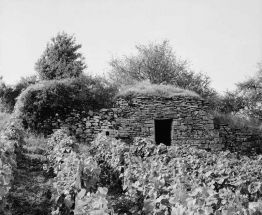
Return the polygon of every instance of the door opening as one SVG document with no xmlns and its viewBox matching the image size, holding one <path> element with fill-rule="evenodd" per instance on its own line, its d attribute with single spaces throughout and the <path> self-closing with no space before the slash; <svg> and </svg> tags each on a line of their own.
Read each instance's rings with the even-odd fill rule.
<svg viewBox="0 0 262 215">
<path fill-rule="evenodd" d="M 161 120 L 155 120 L 155 141 L 157 145 L 161 143 L 166 144 L 164 145 L 170 146 L 171 144 L 171 135 L 172 121 L 174 120 L 170 119 L 163 119 Z"/>
</svg>

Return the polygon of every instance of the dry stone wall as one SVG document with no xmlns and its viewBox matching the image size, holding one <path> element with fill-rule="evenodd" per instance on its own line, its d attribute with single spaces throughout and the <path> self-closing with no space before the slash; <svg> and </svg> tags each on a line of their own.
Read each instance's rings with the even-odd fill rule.
<svg viewBox="0 0 262 215">
<path fill-rule="evenodd" d="M 68 128 L 71 132 L 71 134 L 76 136 L 80 141 L 87 142 L 92 141 L 97 133 L 102 132 L 114 137 L 129 139 L 136 136 L 145 137 L 152 136 L 150 137 L 155 138 L 155 120 L 159 120 L 168 119 L 172 120 L 171 127 L 171 144 L 185 144 L 196 145 L 205 148 L 220 149 L 218 132 L 214 129 L 213 116 L 208 113 L 208 103 L 201 99 L 197 98 L 181 96 L 171 98 L 153 97 L 138 97 L 128 100 L 119 98 L 116 102 L 115 108 L 109 109 L 102 109 L 98 112 L 88 111 L 90 112 L 77 112 L 75 111 L 66 116 L 61 117 L 57 115 L 57 116 L 47 121 L 49 126 L 49 130 L 53 130 L 64 127 Z"/>
<path fill-rule="evenodd" d="M 202 148 L 211 148 L 215 150 L 223 148 L 219 143 L 219 136 L 218 131 L 214 129 L 213 116 L 208 113 L 209 108 L 207 102 L 199 98 L 180 96 L 170 98 L 156 97 L 137 97 L 128 101 L 124 99 L 118 99 L 117 105 L 121 110 L 118 114 L 118 118 L 117 122 L 118 128 L 118 134 L 120 137 L 141 136 L 143 137 L 150 136 L 154 138 L 155 132 L 155 120 L 172 119 L 171 138 L 171 144 L 187 144 L 199 146 Z"/>
<path fill-rule="evenodd" d="M 224 145 L 224 149 L 228 149 L 231 151 L 240 152 L 242 153 L 251 155 L 252 154 L 261 154 L 262 152 L 262 136 L 259 132 L 246 131 L 234 128 L 229 127 L 229 125 L 225 124 L 215 124 L 215 128 L 218 130 L 219 134 L 220 144 Z"/>
<path fill-rule="evenodd" d="M 102 109 L 98 112 L 90 111 L 86 112 L 82 112 L 74 111 L 68 115 L 61 117 L 57 115 L 53 118 L 48 120 L 49 121 L 48 125 L 44 125 L 46 126 L 50 132 L 50 128 L 53 131 L 60 128 L 65 128 L 69 129 L 71 135 L 74 135 L 79 141 L 84 142 L 89 142 L 93 140 L 98 133 L 103 132 L 107 133 L 111 136 L 115 136 L 115 132 L 114 127 L 116 123 L 117 116 L 116 108 L 110 109 Z"/>
<path fill-rule="evenodd" d="M 232 151 L 240 151 L 248 153 L 255 152 L 262 152 L 262 136 L 248 132 L 244 132 L 237 129 L 233 129 L 226 125 L 215 125 L 213 115 L 209 113 L 209 104 L 204 100 L 192 97 L 177 96 L 172 98 L 152 97 L 138 97 L 131 99 L 118 98 L 116 102 L 115 107 L 110 109 L 102 109 L 97 112 L 90 111 L 86 112 L 80 112 L 74 111 L 66 116 L 61 117 L 57 115 L 53 118 L 46 121 L 47 124 L 44 127 L 54 131 L 54 130 L 65 127 L 69 129 L 72 135 L 76 136 L 81 142 L 87 143 L 92 141 L 98 133 L 103 132 L 110 136 L 118 138 L 131 139 L 135 136 L 156 138 L 156 120 L 172 119 L 170 137 L 172 145 L 179 144 L 187 144 L 197 146 L 214 151 L 215 150 L 229 149 Z"/>
</svg>

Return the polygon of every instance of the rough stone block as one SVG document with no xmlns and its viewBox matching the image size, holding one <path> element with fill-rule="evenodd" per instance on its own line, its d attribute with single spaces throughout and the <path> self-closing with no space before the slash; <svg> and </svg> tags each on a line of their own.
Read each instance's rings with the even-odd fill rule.
<svg viewBox="0 0 262 215">
<path fill-rule="evenodd" d="M 83 133 L 83 129 L 81 128 L 77 128 L 76 131 L 76 135 L 79 135 Z"/>
</svg>

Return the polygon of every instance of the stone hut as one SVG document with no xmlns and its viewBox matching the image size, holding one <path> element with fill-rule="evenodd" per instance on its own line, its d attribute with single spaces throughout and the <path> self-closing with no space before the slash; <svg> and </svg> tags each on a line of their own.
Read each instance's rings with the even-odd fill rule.
<svg viewBox="0 0 262 215">
<path fill-rule="evenodd" d="M 130 138 L 138 136 L 143 137 L 151 137 L 155 140 L 156 144 L 164 143 L 165 145 L 188 144 L 198 146 L 202 148 L 211 149 L 222 147 L 218 144 L 219 140 L 219 135 L 218 131 L 214 129 L 214 120 L 212 114 L 209 113 L 208 103 L 195 93 L 185 90 L 164 85 L 156 85 L 142 86 L 140 85 L 127 90 L 120 94 L 116 102 L 117 116 L 114 136 L 115 135 L 121 138 Z"/>
<path fill-rule="evenodd" d="M 233 151 L 255 152 L 262 153 L 262 134 L 252 132 L 247 129 L 243 130 L 231 128 L 228 124 L 221 124 L 221 122 L 214 122 L 214 116 L 209 107 L 209 103 L 193 92 L 166 85 L 155 85 L 144 83 L 126 90 L 119 94 L 116 100 L 115 107 L 108 109 L 102 109 L 99 111 L 74 111 L 61 118 L 57 115 L 47 120 L 43 128 L 48 128 L 48 131 L 53 131 L 60 128 L 69 128 L 70 134 L 75 136 L 81 142 L 89 144 L 95 138 L 98 133 L 102 132 L 110 136 L 125 139 L 131 139 L 134 137 L 150 137 L 154 139 L 157 144 L 163 143 L 167 145 L 180 145 L 188 144 L 211 150 L 229 149 Z"/>
</svg>

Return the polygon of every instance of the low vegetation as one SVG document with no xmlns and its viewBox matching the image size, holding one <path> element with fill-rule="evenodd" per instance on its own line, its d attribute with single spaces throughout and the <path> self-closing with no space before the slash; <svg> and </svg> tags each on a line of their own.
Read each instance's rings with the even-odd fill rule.
<svg viewBox="0 0 262 215">
<path fill-rule="evenodd" d="M 143 81 L 129 87 L 125 89 L 118 93 L 117 97 L 130 98 L 130 97 L 143 96 L 150 96 L 163 97 L 170 98 L 176 96 L 180 96 L 197 97 L 201 97 L 196 93 L 192 91 L 183 89 L 170 85 L 166 85 L 152 84 L 148 81 Z"/>
<path fill-rule="evenodd" d="M 13 184 L 17 169 L 17 158 L 20 154 L 23 141 L 23 137 L 22 132 L 14 120 L 11 122 L 5 123 L 4 128 L 1 129 L 0 136 L 0 192 L 0 214 L 10 214 L 10 205 L 8 201 L 8 197 Z"/>
<path fill-rule="evenodd" d="M 10 120 L 11 116 L 11 114 L 0 112 L 0 133 L 5 127 L 6 123 Z"/>
<path fill-rule="evenodd" d="M 192 147 L 180 146 L 167 147 L 161 144 L 157 146 L 147 138 L 137 138 L 132 145 L 128 145 L 118 140 L 100 134 L 85 153 L 78 152 L 78 144 L 62 130 L 55 133 L 49 141 L 49 168 L 54 169 L 57 175 L 53 181 L 53 192 L 54 206 L 52 214 L 69 214 L 73 212 L 78 215 L 91 214 L 111 215 L 124 214 L 137 214 L 154 215 L 159 214 L 192 215 L 197 214 L 214 215 L 228 215 L 237 214 L 250 215 L 261 214 L 262 207 L 261 160 L 261 155 L 250 158 L 244 156 L 240 159 L 238 155 L 227 151 L 212 153 Z"/>
<path fill-rule="evenodd" d="M 239 129 L 246 132 L 249 131 L 253 133 L 260 133 L 262 129 L 262 125 L 260 121 L 256 119 L 252 118 L 244 117 L 246 116 L 241 116 L 230 114 L 225 114 L 220 112 L 214 111 L 212 111 L 212 115 L 214 116 L 214 123 L 220 125 L 220 124 L 227 125 L 231 128 L 235 129 Z"/>
</svg>

